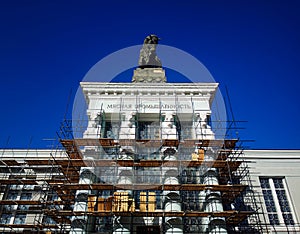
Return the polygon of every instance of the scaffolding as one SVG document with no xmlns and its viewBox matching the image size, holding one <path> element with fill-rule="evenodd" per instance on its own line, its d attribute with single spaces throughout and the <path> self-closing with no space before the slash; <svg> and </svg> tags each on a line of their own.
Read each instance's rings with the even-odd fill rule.
<svg viewBox="0 0 300 234">
<path fill-rule="evenodd" d="M 259 200 L 251 184 L 247 163 L 242 158 L 243 151 L 239 139 L 204 139 L 208 136 L 193 136 L 189 133 L 204 125 L 201 121 L 194 123 L 190 120 L 180 123 L 173 113 L 172 118 L 164 116 L 160 112 L 152 116 L 152 121 L 137 113 L 128 120 L 136 127 L 134 133 L 124 136 L 122 129 L 122 109 L 117 117 L 111 117 L 100 108 L 97 120 L 97 136 L 92 138 L 74 138 L 74 128 L 71 120 L 64 120 L 58 135 L 60 144 L 46 157 L 17 157 L 13 159 L 1 157 L 1 167 L 8 173 L 1 174 L 6 176 L 0 179 L 1 191 L 4 196 L 0 202 L 3 214 L 7 206 L 12 206 L 21 217 L 22 213 L 31 215 L 31 219 L 25 222 L 1 223 L 0 230 L 4 233 L 102 233 L 245 233 L 263 233 L 263 227 L 260 218 Z M 15 185 L 23 191 L 26 187 L 35 192 L 36 198 L 23 199 L 19 196 L 6 197 Z M 167 137 L 163 137 L 164 122 L 175 127 L 175 131 L 171 132 Z M 84 130 L 80 122 L 79 127 L 80 132 Z M 204 134 L 204 128 L 199 132 Z M 24 206 L 23 212 L 20 207 Z"/>
<path fill-rule="evenodd" d="M 109 139 L 61 139 L 61 143 L 68 153 L 64 154 L 59 150 L 50 157 L 41 157 L 35 158 L 31 156 L 15 155 L 13 159 L 2 155 L 1 160 L 2 177 L 0 181 L 2 198 L 0 202 L 1 208 L 1 214 L 16 212 L 19 218 L 13 223 L 0 225 L 1 233 L 70 233 L 73 217 L 89 216 L 89 223 L 85 224 L 93 226 L 94 230 L 87 233 L 113 233 L 114 217 L 130 220 L 131 232 L 136 233 L 146 232 L 153 233 L 160 233 L 162 229 L 159 222 L 145 226 L 139 225 L 145 217 L 156 220 L 162 219 L 164 224 L 170 218 L 180 218 L 182 221 L 184 233 L 201 233 L 199 230 L 205 218 L 220 218 L 225 219 L 227 233 L 267 233 L 268 229 L 264 229 L 265 221 L 260 220 L 259 198 L 251 184 L 249 173 L 248 163 L 243 161 L 241 157 L 242 153 L 238 140 L 225 140 L 219 150 L 217 159 L 212 162 L 204 161 L 201 150 L 197 157 L 190 155 L 191 160 L 184 160 L 168 161 L 167 165 L 163 160 L 145 160 L 102 159 L 94 160 L 75 157 L 73 155 L 81 155 L 77 150 L 82 146 L 94 146 L 98 141 L 107 147 L 118 147 L 118 145 Z M 78 175 L 81 167 L 131 167 L 140 168 L 163 167 L 180 167 L 183 164 L 185 168 L 179 176 L 180 184 L 110 184 L 97 181 L 87 184 L 80 184 Z M 212 191 L 220 192 L 222 197 L 223 211 L 203 211 L 205 203 L 201 202 L 201 191 Z M 205 165 L 219 169 L 219 185 L 199 183 L 199 175 L 193 173 L 195 169 Z M 180 195 L 181 211 L 167 211 L 162 209 L 163 191 L 177 191 Z M 83 211 L 74 211 L 75 199 L 77 190 L 89 190 L 94 192 L 87 197 L 87 209 Z M 32 223 L 21 224 L 18 219 L 22 219 L 23 214 L 27 214 L 27 219 L 32 219 Z M 198 141 L 191 141 L 198 146 L 204 147 L 208 145 L 208 141 Z M 289 226 L 288 233 L 297 233 L 295 228 Z M 210 145 L 220 145 L 219 140 L 212 140 Z M 187 141 L 182 145 L 190 148 L 191 142 Z M 177 145 L 176 141 L 166 143 L 169 146 Z M 34 192 L 36 197 L 25 195 Z M 134 191 L 129 195 L 128 190 Z M 219 205 L 216 200 L 214 206 Z"/>
<path fill-rule="evenodd" d="M 44 216 L 64 225 L 56 228 L 39 226 L 41 231 L 58 231 L 65 232 L 83 230 L 89 233 L 182 233 L 226 233 L 240 233 L 244 232 L 263 233 L 262 223 L 260 219 L 258 199 L 252 187 L 246 162 L 240 157 L 243 153 L 237 139 L 216 140 L 198 139 L 172 139 L 146 138 L 130 139 L 106 138 L 85 138 L 71 139 L 59 139 L 67 155 L 67 159 L 51 159 L 52 166 L 59 170 L 62 177 L 49 179 L 47 191 L 58 195 L 61 208 L 51 209 L 51 205 L 45 203 Z M 66 124 L 61 129 L 69 133 L 70 124 Z M 38 162 L 49 166 L 49 161 Z M 124 159 L 124 155 L 132 156 Z M 138 150 L 132 151 L 131 146 Z M 121 148 L 129 151 L 120 151 Z M 112 130 L 107 127 L 106 131 Z"/>
<path fill-rule="evenodd" d="M 259 201 L 252 186 L 247 165 L 242 158 L 243 151 L 238 139 L 206 139 L 202 137 L 192 138 L 182 132 L 193 131 L 187 128 L 187 123 L 183 128 L 176 117 L 167 121 L 175 127 L 176 131 L 171 137 L 162 137 L 163 123 L 167 118 L 157 113 L 155 124 L 144 120 L 141 115 L 136 114 L 130 121 L 137 127 L 133 137 L 127 135 L 122 137 L 122 114 L 118 117 L 121 121 L 106 121 L 113 118 L 100 109 L 99 125 L 102 129 L 95 138 L 74 138 L 71 121 L 65 120 L 62 124 L 58 135 L 60 144 L 48 157 L 16 157 L 12 159 L 1 157 L 1 167 L 6 171 L 5 178 L 0 178 L 1 192 L 5 195 L 0 202 L 3 211 L 8 206 L 14 206 L 21 218 L 22 212 L 31 215 L 31 219 L 25 222 L 1 223 L 0 228 L 3 233 L 97 233 L 247 233 L 264 233 L 260 216 Z M 21 186 L 23 190 L 27 187 L 36 194 L 37 198 L 23 199 L 19 196 L 6 197 L 14 186 Z M 204 123 L 189 124 L 193 128 Z M 19 207 L 24 206 L 23 212 Z"/>
<path fill-rule="evenodd" d="M 218 122 L 214 124 L 208 113 L 204 117 L 197 114 L 191 97 L 192 111 L 187 114 L 178 109 L 178 96 L 173 96 L 175 109 L 169 110 L 160 108 L 154 113 L 144 113 L 139 110 L 140 100 L 132 94 L 132 99 L 136 100 L 136 108 L 124 111 L 123 107 L 126 102 L 121 97 L 119 108 L 115 113 L 107 113 L 103 108 L 103 104 L 95 111 L 96 115 L 93 119 L 83 120 L 64 120 L 58 133 L 59 144 L 52 150 L 42 155 L 17 155 L 6 157 L 4 151 L 0 161 L 1 175 L 0 182 L 1 202 L 1 212 L 0 233 L 7 233 L 96 233 L 130 233 L 134 234 L 145 233 L 223 233 L 268 233 L 260 199 L 251 180 L 249 170 L 249 162 L 244 161 L 242 142 L 231 133 L 237 131 L 236 121 Z M 229 127 L 224 138 L 219 139 L 213 132 L 210 125 Z M 12 209 L 15 215 L 13 220 L 9 215 Z M 21 220 L 26 213 L 26 221 Z M 163 105 L 160 99 L 158 107 Z M 33 196 L 27 196 L 30 192 Z"/>
</svg>

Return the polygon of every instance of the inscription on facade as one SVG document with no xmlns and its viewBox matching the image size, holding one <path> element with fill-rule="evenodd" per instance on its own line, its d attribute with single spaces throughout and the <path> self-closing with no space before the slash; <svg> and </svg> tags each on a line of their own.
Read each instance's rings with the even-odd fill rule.
<svg viewBox="0 0 300 234">
<path fill-rule="evenodd" d="M 189 109 L 193 108 L 189 105 L 187 104 L 134 104 L 136 105 L 132 104 L 107 104 L 107 109 L 145 109 L 165 109 L 163 110 L 170 109 Z"/>
</svg>

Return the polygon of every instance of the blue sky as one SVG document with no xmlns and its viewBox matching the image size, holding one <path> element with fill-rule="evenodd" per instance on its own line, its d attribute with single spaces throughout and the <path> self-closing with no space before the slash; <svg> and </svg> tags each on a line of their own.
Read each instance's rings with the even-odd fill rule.
<svg viewBox="0 0 300 234">
<path fill-rule="evenodd" d="M 92 66 L 105 56 L 117 50 L 142 43 L 145 36 L 153 32 L 160 36 L 163 44 L 179 48 L 194 56 L 204 64 L 219 84 L 224 94 L 226 85 L 229 92 L 235 119 L 249 121 L 242 124 L 246 129 L 240 131 L 240 138 L 247 140 L 255 140 L 249 146 L 256 149 L 299 149 L 300 136 L 299 118 L 300 112 L 299 98 L 300 70 L 300 2 L 296 0 L 284 1 L 269 0 L 235 1 L 206 0 L 176 1 L 74 1 L 2 0 L 0 4 L 0 104 L 1 108 L 0 123 L 0 147 L 19 148 L 37 148 L 48 147 L 52 143 L 44 139 L 54 138 L 66 111 L 69 95 L 72 102 L 80 81 Z"/>
</svg>

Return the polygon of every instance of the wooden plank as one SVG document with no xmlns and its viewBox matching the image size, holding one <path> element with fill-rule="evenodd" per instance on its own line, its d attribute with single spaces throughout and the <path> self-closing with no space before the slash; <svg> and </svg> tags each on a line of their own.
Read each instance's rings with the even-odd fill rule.
<svg viewBox="0 0 300 234">
<path fill-rule="evenodd" d="M 19 163 L 15 160 L 1 160 L 2 162 L 3 163 L 8 166 L 18 166 L 23 164 Z"/>
<path fill-rule="evenodd" d="M 239 140 L 235 139 L 215 140 L 206 140 L 190 139 L 186 139 L 183 141 L 179 143 L 186 147 L 196 146 L 196 145 L 201 148 L 202 147 L 217 147 L 225 149 L 232 149 L 235 147 L 236 143 Z"/>
<path fill-rule="evenodd" d="M 111 196 L 107 198 L 103 198 L 99 197 L 98 199 L 98 203 L 97 210 L 100 211 L 110 211 L 111 213 L 112 209 L 113 197 Z"/>
<path fill-rule="evenodd" d="M 73 140 L 69 140 L 61 139 L 60 141 L 62 145 L 65 149 L 67 154 L 68 154 L 71 159 L 82 159 L 83 157 L 80 150 L 77 146 L 76 142 L 73 138 Z"/>
<path fill-rule="evenodd" d="M 215 139 L 210 140 L 206 139 L 202 140 L 196 139 L 186 139 L 181 142 L 175 139 L 151 139 L 139 140 L 121 139 L 117 141 L 111 138 L 79 138 L 75 139 L 62 139 L 61 142 L 64 147 L 68 150 L 74 149 L 74 146 L 102 146 L 106 147 L 115 146 L 119 144 L 122 145 L 132 145 L 136 143 L 140 143 L 149 145 L 156 144 L 166 146 L 171 146 L 178 147 L 179 144 L 182 144 L 184 146 L 193 146 L 197 145 L 203 147 L 218 147 L 226 149 L 233 149 L 238 141 L 237 139 L 227 139 L 223 140 Z"/>
<path fill-rule="evenodd" d="M 98 211 L 90 212 L 77 212 L 62 210 L 49 210 L 44 212 L 49 215 L 72 216 L 79 216 L 88 214 L 89 215 L 106 217 L 110 216 L 141 217 L 209 217 L 223 217 L 226 219 L 226 223 L 230 225 L 236 225 L 241 222 L 248 217 L 255 213 L 252 211 L 236 211 L 236 210 L 217 212 L 211 212 L 193 211 L 189 211 L 183 212 L 185 211 L 171 212 L 165 212 L 162 210 L 156 210 L 151 212 L 146 210 L 147 211 L 139 211 L 117 212 L 106 211 L 96 212 Z"/>
<path fill-rule="evenodd" d="M 173 190 L 194 191 L 198 191 L 205 190 L 209 189 L 213 191 L 230 192 L 236 191 L 240 192 L 244 190 L 247 186 L 247 185 L 216 185 L 194 184 L 182 184 L 174 185 L 170 184 L 166 185 L 158 184 L 131 184 L 133 185 L 123 184 L 114 185 L 106 184 L 100 184 L 96 183 L 90 184 L 84 184 L 74 183 L 72 184 L 61 184 L 56 186 L 52 185 L 54 189 L 58 187 L 65 190 L 77 190 L 79 189 L 84 190 L 88 189 L 97 190 L 130 190 L 134 189 L 139 190 Z"/>
<path fill-rule="evenodd" d="M 140 200 L 140 211 L 142 212 L 146 212 L 147 210 L 147 197 L 146 192 L 140 192 L 140 198 L 139 196 Z"/>
<path fill-rule="evenodd" d="M 0 182 L 1 186 L 2 185 L 6 184 L 5 185 L 11 184 L 20 185 L 24 184 L 29 185 L 37 185 L 37 181 L 34 179 L 30 180 L 32 179 L 1 179 Z"/>
<path fill-rule="evenodd" d="M 165 139 L 164 141 L 163 139 L 163 144 L 161 145 L 168 147 L 178 147 L 179 144 L 179 140 L 177 140 Z"/>
<path fill-rule="evenodd" d="M 148 211 L 151 212 L 155 211 L 156 207 L 156 193 L 154 192 L 148 192 Z"/>
<path fill-rule="evenodd" d="M 42 203 L 40 201 L 28 200 L 0 200 L 0 204 L 3 205 L 38 205 Z"/>
<path fill-rule="evenodd" d="M 97 196 L 93 195 L 89 195 L 88 198 L 88 210 L 89 212 L 94 211 L 95 211 L 96 202 L 97 200 Z"/>
</svg>

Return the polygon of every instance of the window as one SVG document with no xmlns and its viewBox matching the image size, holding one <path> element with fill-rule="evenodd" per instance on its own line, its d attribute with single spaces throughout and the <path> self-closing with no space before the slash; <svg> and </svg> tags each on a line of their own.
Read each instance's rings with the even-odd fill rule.
<svg viewBox="0 0 300 234">
<path fill-rule="evenodd" d="M 139 121 L 137 125 L 137 139 L 155 139 L 159 138 L 159 123 L 157 122 L 153 122 Z"/>
<path fill-rule="evenodd" d="M 16 214 L 14 221 L 14 224 L 24 224 L 26 219 L 26 214 Z"/>
<path fill-rule="evenodd" d="M 7 200 L 17 200 L 18 192 L 19 191 L 9 191 L 8 195 L 7 196 Z"/>
<path fill-rule="evenodd" d="M 32 196 L 32 193 L 28 192 L 23 192 L 22 194 L 21 192 L 20 200 L 31 200 Z M 18 210 L 27 210 L 29 209 L 29 205 L 28 205 L 22 204 L 24 205 L 19 205 L 18 208 Z"/>
<path fill-rule="evenodd" d="M 120 126 L 119 127 L 119 122 L 115 121 L 107 121 L 106 123 L 105 121 L 104 128 L 103 127 L 104 131 L 102 134 L 104 138 L 110 138 L 115 139 L 117 138 Z"/>
<path fill-rule="evenodd" d="M 0 221 L 1 224 L 10 224 L 10 222 L 12 215 L 10 214 L 2 214 Z"/>
<path fill-rule="evenodd" d="M 206 123 L 208 126 L 212 126 L 212 122 L 211 117 L 210 115 L 206 115 Z"/>
<path fill-rule="evenodd" d="M 271 225 L 279 225 L 284 223 L 286 225 L 294 225 L 294 222 L 292 212 L 289 203 L 284 182 L 284 178 L 260 178 L 260 183 L 262 190 L 266 208 L 267 210 L 269 221 Z"/>
<path fill-rule="evenodd" d="M 11 211 L 15 210 L 16 206 L 17 205 L 5 205 L 3 207 L 5 212 L 6 211 Z"/>
</svg>

